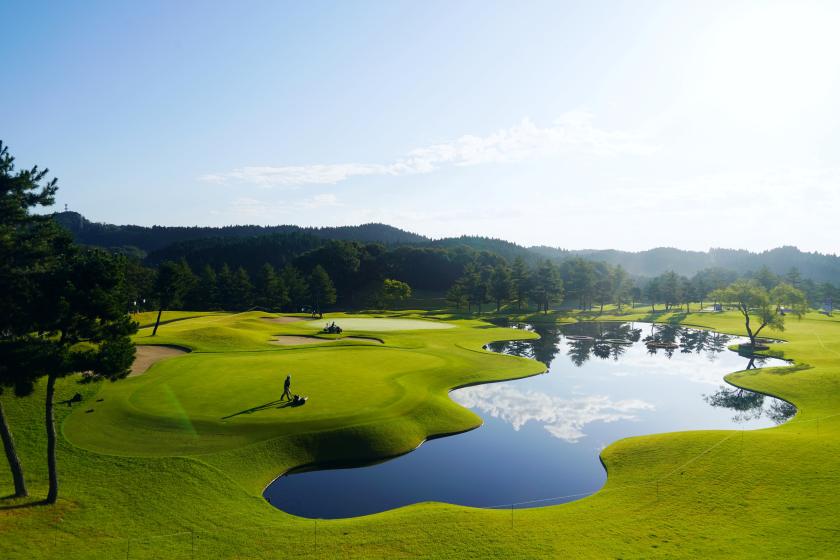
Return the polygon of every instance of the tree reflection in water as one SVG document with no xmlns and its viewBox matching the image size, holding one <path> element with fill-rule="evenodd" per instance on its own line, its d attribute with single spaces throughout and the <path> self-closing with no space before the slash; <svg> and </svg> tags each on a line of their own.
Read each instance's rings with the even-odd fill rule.
<svg viewBox="0 0 840 560">
<path fill-rule="evenodd" d="M 539 340 L 499 342 L 489 344 L 488 349 L 496 352 L 532 358 L 550 365 L 561 348 L 560 342 L 564 337 L 568 355 L 576 366 L 581 366 L 593 356 L 603 359 L 618 360 L 632 344 L 642 340 L 646 343 L 679 344 L 674 348 L 660 348 L 648 346 L 649 354 L 664 354 L 669 359 L 677 352 L 703 354 L 714 361 L 715 355 L 727 350 L 728 345 L 734 337 L 720 333 L 668 324 L 650 324 L 648 334 L 642 338 L 643 328 L 634 323 L 606 322 L 582 322 L 568 325 L 513 324 L 513 328 L 531 331 L 541 335 Z"/>
<path fill-rule="evenodd" d="M 737 413 L 731 419 L 736 423 L 742 423 L 758 419 L 765 416 L 775 423 L 780 424 L 792 417 L 797 409 L 789 403 L 778 399 L 771 399 L 771 403 L 765 407 L 765 395 L 744 389 L 721 386 L 719 390 L 703 397 L 706 402 L 714 407 L 731 409 Z"/>
<path fill-rule="evenodd" d="M 542 325 L 514 324 L 512 328 L 534 332 L 540 335 L 540 339 L 534 340 L 512 341 L 490 343 L 486 346 L 491 351 L 534 359 L 543 363 L 549 367 L 557 353 L 561 338 L 561 331 L 556 325 Z"/>
<path fill-rule="evenodd" d="M 611 359 L 616 361 L 634 344 L 643 341 L 649 354 L 660 354 L 670 359 L 676 353 L 705 355 L 712 362 L 718 354 L 727 351 L 729 345 L 736 337 L 707 330 L 695 329 L 669 324 L 651 324 L 645 327 L 649 332 L 643 337 L 643 328 L 633 323 L 607 322 L 582 322 L 560 327 L 556 325 L 518 324 L 512 327 L 536 332 L 541 338 L 537 340 L 499 342 L 488 345 L 488 349 L 497 352 L 536 359 L 550 367 L 552 362 L 565 344 L 567 355 L 575 366 L 580 367 L 593 357 L 604 360 Z M 732 420 L 737 423 L 743 423 L 763 416 L 778 424 L 784 422 L 795 414 L 796 408 L 787 402 L 775 399 L 765 399 L 764 395 L 747 390 L 720 386 L 719 390 L 702 398 L 713 407 L 733 409 L 736 413 Z M 751 356 L 745 370 L 762 366 L 765 360 L 759 356 Z M 656 344 L 673 344 L 678 346 L 668 348 L 656 347 Z"/>
</svg>

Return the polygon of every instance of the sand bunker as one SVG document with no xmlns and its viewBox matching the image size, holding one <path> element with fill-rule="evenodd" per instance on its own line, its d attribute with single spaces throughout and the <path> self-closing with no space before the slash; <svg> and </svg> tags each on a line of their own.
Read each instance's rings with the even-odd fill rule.
<svg viewBox="0 0 840 560">
<path fill-rule="evenodd" d="M 307 320 L 312 320 L 306 317 L 284 316 L 279 317 L 261 317 L 263 320 L 275 323 L 285 324 Z"/>
<path fill-rule="evenodd" d="M 305 336 L 283 335 L 271 340 L 273 344 L 286 346 L 312 344 L 318 344 L 331 343 L 341 341 L 353 341 L 362 342 L 383 344 L 383 341 L 374 338 L 358 337 L 345 337 L 338 339 L 329 339 Z"/>
<path fill-rule="evenodd" d="M 172 346 L 152 345 L 136 345 L 136 356 L 129 377 L 137 376 L 146 372 L 151 366 L 159 361 L 188 353 L 189 350 Z"/>
</svg>

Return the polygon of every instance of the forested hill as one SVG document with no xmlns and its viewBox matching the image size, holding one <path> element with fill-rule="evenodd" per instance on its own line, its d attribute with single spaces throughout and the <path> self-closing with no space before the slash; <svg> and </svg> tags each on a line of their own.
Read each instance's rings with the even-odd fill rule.
<svg viewBox="0 0 840 560">
<path fill-rule="evenodd" d="M 136 248 L 146 253 L 162 249 L 176 243 L 209 238 L 239 238 L 273 234 L 306 234 L 317 238 L 391 244 L 423 243 L 430 241 L 426 237 L 383 224 L 373 223 L 356 226 L 324 227 L 320 228 L 289 225 L 267 226 L 248 225 L 219 227 L 179 226 L 156 226 L 116 225 L 92 222 L 75 212 L 60 212 L 54 214 L 54 219 L 70 231 L 78 243 L 111 248 Z"/>
<path fill-rule="evenodd" d="M 512 263 L 517 257 L 521 257 L 524 261 L 532 263 L 540 260 L 541 255 L 528 248 L 516 244 L 511 242 L 499 239 L 475 236 L 460 236 L 462 237 L 445 238 L 432 241 L 428 243 L 429 246 L 442 249 L 454 249 L 460 247 L 468 247 L 478 252 L 486 251 L 502 257 Z"/>
<path fill-rule="evenodd" d="M 534 247 L 530 249 L 545 258 L 562 260 L 572 257 L 581 257 L 589 260 L 605 262 L 612 265 L 622 265 L 631 275 L 646 276 L 655 276 L 671 270 L 681 275 L 690 276 L 701 270 L 709 268 L 722 268 L 737 271 L 757 271 L 765 267 L 775 274 L 784 274 L 792 268 L 797 268 L 803 276 L 818 282 L 837 282 L 840 277 L 840 257 L 826 254 L 803 252 L 795 247 L 786 246 L 762 252 L 753 253 L 745 250 L 723 249 L 712 249 L 708 252 L 688 251 L 671 248 L 658 248 L 637 252 L 629 252 L 613 250 L 568 250 L 545 247 Z"/>
<path fill-rule="evenodd" d="M 453 254 L 468 248 L 478 253 L 485 252 L 501 257 L 511 263 L 519 256 L 530 265 L 545 257 L 558 263 L 574 257 L 621 266 L 633 276 L 652 277 L 671 270 L 686 277 L 707 268 L 724 268 L 742 273 L 766 268 L 773 273 L 781 275 L 796 267 L 803 277 L 819 282 L 837 283 L 840 278 L 840 256 L 803 252 L 794 247 L 783 247 L 757 253 L 742 250 L 714 249 L 707 252 L 691 251 L 663 247 L 637 252 L 610 250 L 570 250 L 543 246 L 526 247 L 504 240 L 475 236 L 466 236 L 435 240 L 384 224 L 317 228 L 288 225 L 268 226 L 185 227 L 115 225 L 91 222 L 76 212 L 54 213 L 56 220 L 70 230 L 78 243 L 124 250 L 134 247 L 140 250 L 150 264 L 184 257 L 193 264 L 225 262 L 255 268 L 263 263 L 282 264 L 304 253 L 321 247 L 329 240 L 381 243 L 391 247 L 406 246 L 399 254 L 404 260 L 410 254 L 419 264 L 434 251 Z"/>
</svg>

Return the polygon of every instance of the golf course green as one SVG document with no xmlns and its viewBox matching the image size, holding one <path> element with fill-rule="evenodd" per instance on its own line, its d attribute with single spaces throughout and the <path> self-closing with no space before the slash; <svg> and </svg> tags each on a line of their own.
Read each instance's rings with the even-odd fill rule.
<svg viewBox="0 0 840 560">
<path fill-rule="evenodd" d="M 536 337 L 527 331 L 502 328 L 483 321 L 419 312 L 384 316 L 332 314 L 316 320 L 252 312 L 234 314 L 178 312 L 151 337 L 152 314 L 136 317 L 142 326 L 134 341 L 139 345 L 165 345 L 190 350 L 152 364 L 146 370 L 121 381 L 80 385 L 75 378 L 59 381 L 57 402 L 81 391 L 83 403 L 58 407 L 60 499 L 54 507 L 36 503 L 47 487 L 42 383 L 31 398 L 2 397 L 24 464 L 32 498 L 4 501 L 0 508 L 0 555 L 4 558 L 502 558 L 788 557 L 831 558 L 840 544 L 840 501 L 836 494 L 840 470 L 840 320 L 815 313 L 786 321 L 785 344 L 773 344 L 768 352 L 794 361 L 790 367 L 736 372 L 726 378 L 733 384 L 786 399 L 798 407 L 797 416 L 779 427 L 754 431 L 700 431 L 650 435 L 613 442 L 601 454 L 609 476 L 605 488 L 591 497 L 559 506 L 512 510 L 483 510 L 436 503 L 419 504 L 367 517 L 329 521 L 301 519 L 275 509 L 261 498 L 262 489 L 284 471 L 308 466 L 356 464 L 406 453 L 429 438 L 476 428 L 482 420 L 447 397 L 454 387 L 533 375 L 546 369 L 539 362 L 483 351 L 489 341 Z M 626 309 L 623 314 L 601 315 L 597 319 L 673 321 L 741 335 L 744 325 L 737 313 L 655 313 Z M 304 406 L 286 406 L 280 399 L 286 374 L 292 375 L 292 392 L 310 398 Z M 574 313 L 528 316 L 529 320 L 566 322 L 594 318 Z M 302 344 L 272 343 L 281 336 L 327 338 L 329 345 L 294 337 Z M 11 479 L 6 471 L 0 477 L 0 495 L 11 494 Z M 320 334 L 327 321 L 342 326 L 341 335 Z"/>
</svg>

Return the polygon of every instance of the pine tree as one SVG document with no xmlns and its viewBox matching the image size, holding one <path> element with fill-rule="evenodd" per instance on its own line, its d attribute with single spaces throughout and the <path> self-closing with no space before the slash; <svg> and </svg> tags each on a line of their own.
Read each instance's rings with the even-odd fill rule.
<svg viewBox="0 0 840 560">
<path fill-rule="evenodd" d="M 320 265 L 316 265 L 313 269 L 310 275 L 309 292 L 312 299 L 312 308 L 314 313 L 321 313 L 325 307 L 335 304 L 337 295 L 332 281 L 324 268 Z"/>
<path fill-rule="evenodd" d="M 503 264 L 499 264 L 493 270 L 490 276 L 489 283 L 489 294 L 496 304 L 496 312 L 499 313 L 502 302 L 510 299 L 514 293 L 514 286 L 510 269 Z"/>
<path fill-rule="evenodd" d="M 517 310 L 521 311 L 522 303 L 527 300 L 529 292 L 531 276 L 527 266 L 522 257 L 517 256 L 513 264 L 511 271 L 511 278 L 513 285 L 514 298 L 517 306 Z"/>
<path fill-rule="evenodd" d="M 447 292 L 446 299 L 455 306 L 456 310 L 460 310 L 463 305 L 467 303 L 466 290 L 463 283 L 459 280 L 454 283 Z"/>
<path fill-rule="evenodd" d="M 556 267 L 551 261 L 546 259 L 533 274 L 533 290 L 534 296 L 538 304 L 538 310 L 540 306 L 546 315 L 551 304 L 562 302 L 564 293 L 562 280 Z"/>
<path fill-rule="evenodd" d="M 58 496 L 58 475 L 56 455 L 56 432 L 53 411 L 56 380 L 75 373 L 86 372 L 87 380 L 102 379 L 118 380 L 128 375 L 135 356 L 135 347 L 129 336 L 137 331 L 137 326 L 126 313 L 123 292 L 123 271 L 115 257 L 98 250 L 80 250 L 70 247 L 61 254 L 58 266 L 45 270 L 38 279 L 40 298 L 32 310 L 40 326 L 38 333 L 30 335 L 31 342 L 40 346 L 37 356 L 38 362 L 30 364 L 33 370 L 47 378 L 45 407 L 49 488 L 46 503 L 55 503 Z"/>
<path fill-rule="evenodd" d="M 230 294 L 232 305 L 231 309 L 243 310 L 251 307 L 253 303 L 254 288 L 249 275 L 243 267 L 239 267 L 232 276 Z"/>
<path fill-rule="evenodd" d="M 279 311 L 287 305 L 289 300 L 287 290 L 282 278 L 276 272 L 272 264 L 266 263 L 261 270 L 257 285 L 257 298 L 256 303 L 267 310 L 272 311 Z"/>
<path fill-rule="evenodd" d="M 159 327 L 163 311 L 167 309 L 172 309 L 178 307 L 182 304 L 182 299 L 195 285 L 196 279 L 186 262 L 182 260 L 178 262 L 168 261 L 161 264 L 158 271 L 154 289 L 158 304 L 158 312 L 154 328 L 151 336 L 155 336 Z"/>
<path fill-rule="evenodd" d="M 32 208 L 52 206 L 57 188 L 57 179 L 47 180 L 48 170 L 37 168 L 16 170 L 13 157 L 9 154 L 7 146 L 0 142 L 0 284 L 3 288 L 0 292 L 0 394 L 10 387 L 18 397 L 31 393 L 37 373 L 31 366 L 30 358 L 39 355 L 29 342 L 30 335 L 43 327 L 32 313 L 32 306 L 42 298 L 37 282 L 40 271 L 56 265 L 56 258 L 72 243 L 69 234 L 63 230 L 47 215 L 32 214 Z M 14 496 L 23 497 L 28 495 L 22 466 L 4 409 L 0 400 L 0 434 L 14 484 Z"/>
<path fill-rule="evenodd" d="M 281 272 L 280 276 L 287 291 L 289 303 L 296 312 L 309 303 L 309 285 L 306 279 L 299 269 L 291 265 L 286 265 Z"/>
<path fill-rule="evenodd" d="M 195 296 L 192 298 L 195 309 L 209 309 L 211 310 L 219 308 L 219 294 L 217 274 L 213 268 L 209 265 L 205 265 L 200 274 L 194 292 Z"/>
</svg>

